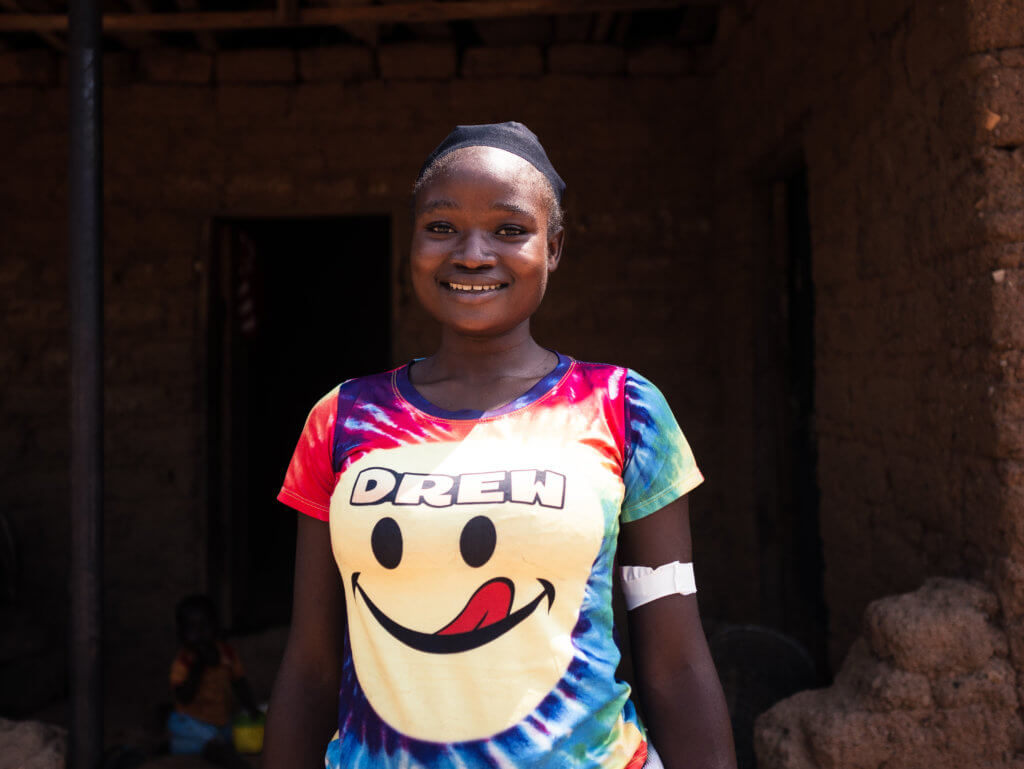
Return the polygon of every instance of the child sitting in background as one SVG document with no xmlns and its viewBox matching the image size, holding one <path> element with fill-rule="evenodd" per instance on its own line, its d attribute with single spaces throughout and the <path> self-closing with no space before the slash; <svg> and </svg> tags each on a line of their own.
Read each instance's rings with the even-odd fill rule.
<svg viewBox="0 0 1024 769">
<path fill-rule="evenodd" d="M 210 597 L 196 594 L 184 598 L 176 608 L 177 633 L 181 648 L 171 666 L 170 683 L 174 697 L 174 710 L 168 718 L 171 754 L 200 754 L 208 760 L 223 766 L 240 768 L 249 766 L 233 748 L 231 738 L 232 690 L 249 713 L 255 717 L 258 713 L 240 658 L 231 646 L 222 641 L 216 609 Z"/>
</svg>

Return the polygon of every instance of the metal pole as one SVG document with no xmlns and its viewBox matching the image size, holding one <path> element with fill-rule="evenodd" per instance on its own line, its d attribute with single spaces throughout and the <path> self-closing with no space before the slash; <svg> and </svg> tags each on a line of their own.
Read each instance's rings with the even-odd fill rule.
<svg viewBox="0 0 1024 769">
<path fill-rule="evenodd" d="M 103 690 L 101 648 L 103 505 L 103 366 L 102 161 L 102 57 L 100 8 L 97 0 L 69 0 L 69 84 L 70 108 L 69 187 L 69 242 L 71 403 L 71 458 L 70 683 L 71 695 L 69 765 L 72 769 L 96 769 L 103 753 Z"/>
</svg>

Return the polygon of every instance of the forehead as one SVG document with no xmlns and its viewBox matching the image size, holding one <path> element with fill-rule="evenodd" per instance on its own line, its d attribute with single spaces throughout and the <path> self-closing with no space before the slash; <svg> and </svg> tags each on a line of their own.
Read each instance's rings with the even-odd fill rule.
<svg viewBox="0 0 1024 769">
<path fill-rule="evenodd" d="M 531 163 L 516 155 L 493 147 L 470 147 L 457 150 L 441 159 L 443 167 L 431 177 L 418 193 L 416 202 L 417 208 L 437 197 L 453 200 L 460 203 L 466 202 L 460 198 L 491 197 L 493 203 L 498 199 L 546 208 L 548 195 L 545 177 Z"/>
</svg>

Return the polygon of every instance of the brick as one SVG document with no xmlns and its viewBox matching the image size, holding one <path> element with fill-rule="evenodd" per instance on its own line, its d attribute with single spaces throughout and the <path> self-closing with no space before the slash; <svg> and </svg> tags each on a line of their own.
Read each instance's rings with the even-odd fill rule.
<svg viewBox="0 0 1024 769">
<path fill-rule="evenodd" d="M 361 46 L 340 46 L 331 48 L 320 48 L 304 49 L 299 52 L 299 75 L 301 80 L 307 82 L 344 81 L 366 79 L 373 77 L 375 73 L 373 56 L 370 48 Z"/>
<path fill-rule="evenodd" d="M 57 81 L 58 74 L 57 57 L 47 50 L 7 52 L 0 53 L 0 84 L 17 84 L 50 85 Z"/>
<path fill-rule="evenodd" d="M 213 57 L 209 54 L 198 51 L 189 51 L 166 48 L 144 50 L 139 58 L 143 77 L 151 82 L 162 83 L 177 83 L 200 84 L 209 83 L 213 73 Z"/>
<path fill-rule="evenodd" d="M 551 73 L 568 74 L 608 75 L 620 74 L 625 69 L 625 51 L 618 46 L 590 44 L 564 44 L 551 46 L 548 52 L 548 66 Z"/>
<path fill-rule="evenodd" d="M 381 46 L 378 51 L 378 63 L 381 77 L 399 79 L 447 79 L 455 76 L 456 68 L 456 54 L 454 45 L 441 43 L 401 43 Z"/>
<path fill-rule="evenodd" d="M 296 54 L 290 49 L 256 49 L 252 50 L 224 51 L 217 54 L 216 63 L 217 80 L 221 83 L 274 83 L 293 82 L 296 77 Z"/>
<path fill-rule="evenodd" d="M 228 123 L 246 122 L 255 119 L 279 119 L 285 117 L 291 108 L 294 90 L 285 86 L 227 85 L 216 89 L 216 107 L 221 119 Z"/>
<path fill-rule="evenodd" d="M 626 64 L 627 72 L 631 75 L 678 75 L 692 72 L 694 64 L 692 51 L 687 48 L 663 45 L 647 47 L 630 52 Z"/>
<path fill-rule="evenodd" d="M 1024 26 L 1021 22 L 1024 17 L 1024 0 L 966 0 L 964 9 L 960 11 L 966 23 L 968 42 L 971 51 L 978 51 L 1019 47 L 1024 46 Z"/>
<path fill-rule="evenodd" d="M 543 73 L 544 62 L 541 48 L 537 46 L 525 45 L 521 46 L 494 46 L 468 48 L 463 55 L 462 66 L 462 75 L 467 77 L 510 76 L 535 76 Z"/>
<path fill-rule="evenodd" d="M 976 103 L 979 109 L 979 134 L 983 141 L 1001 146 L 1024 144 L 1024 69 L 1000 68 L 986 71 L 980 79 Z"/>
<path fill-rule="evenodd" d="M 547 17 L 513 17 L 496 19 L 479 19 L 473 25 L 483 44 L 491 46 L 502 46 L 532 44 L 539 45 L 543 44 L 551 39 L 553 28 L 553 21 Z"/>
</svg>

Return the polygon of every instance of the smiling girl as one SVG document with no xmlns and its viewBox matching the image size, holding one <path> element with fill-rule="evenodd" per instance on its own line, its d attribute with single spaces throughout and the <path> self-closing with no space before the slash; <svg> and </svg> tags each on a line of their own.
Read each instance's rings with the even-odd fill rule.
<svg viewBox="0 0 1024 769">
<path fill-rule="evenodd" d="M 437 352 L 391 371 L 344 382 L 321 400 L 309 415 L 278 499 L 299 511 L 294 610 L 289 640 L 271 701 L 263 768 L 317 767 L 341 767 L 588 767 L 609 769 L 734 767 L 725 701 L 701 629 L 692 579 L 687 493 L 704 479 L 661 392 L 630 368 L 581 362 L 541 346 L 531 336 L 530 323 L 563 252 L 562 182 L 534 134 L 518 123 L 457 127 L 428 158 L 416 182 L 410 264 L 415 295 L 443 329 Z M 637 716 L 628 685 L 614 677 L 620 654 L 613 638 L 611 591 L 615 552 L 622 563 L 638 689 L 647 728 Z"/>
</svg>

